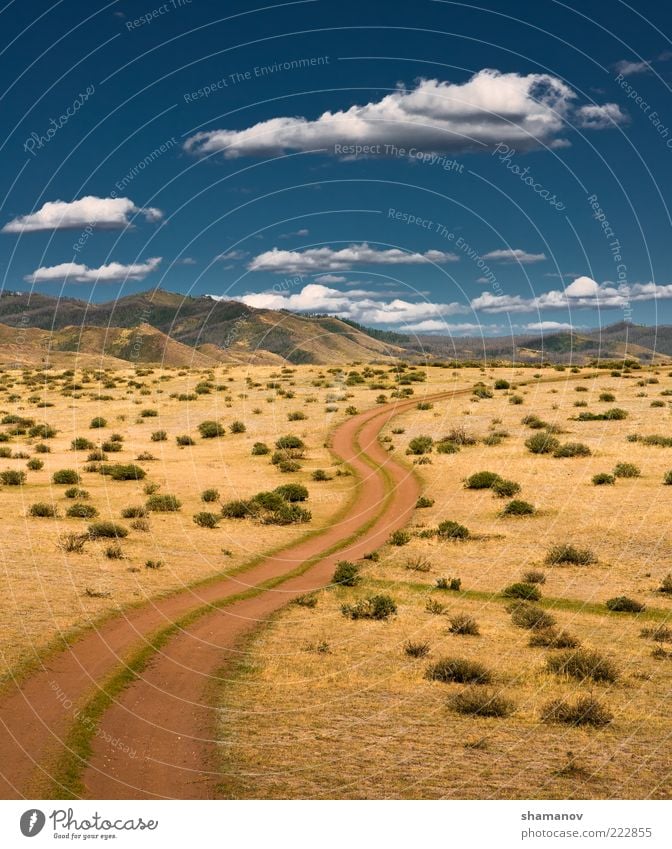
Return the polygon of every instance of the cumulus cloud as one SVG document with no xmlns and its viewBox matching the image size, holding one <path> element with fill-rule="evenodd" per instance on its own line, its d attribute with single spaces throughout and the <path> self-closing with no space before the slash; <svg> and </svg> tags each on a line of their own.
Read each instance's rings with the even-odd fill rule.
<svg viewBox="0 0 672 849">
<path fill-rule="evenodd" d="M 365 154 L 396 155 L 387 145 L 430 152 L 452 153 L 487 151 L 500 141 L 522 151 L 545 145 L 554 146 L 566 144 L 561 136 L 576 114 L 576 93 L 560 79 L 548 74 L 503 73 L 494 69 L 482 69 L 465 82 L 455 83 L 433 79 L 421 79 L 410 89 L 399 83 L 395 91 L 379 100 L 335 112 L 327 111 L 313 121 L 303 117 L 276 117 L 241 130 L 219 129 L 197 133 L 186 140 L 184 148 L 197 155 L 221 154 L 225 158 L 274 155 L 292 151 L 320 151 L 345 158 L 357 154 L 355 148 L 342 150 L 340 146 L 381 145 L 379 150 L 359 151 Z M 614 104 L 607 104 L 613 114 Z"/>
<path fill-rule="evenodd" d="M 553 321 L 542 321 L 525 325 L 525 329 L 529 331 L 555 331 L 572 330 L 574 326 L 570 323 Z"/>
<path fill-rule="evenodd" d="M 103 198 L 92 196 L 87 196 L 75 201 L 69 202 L 59 200 L 45 203 L 38 211 L 16 218 L 4 225 L 2 233 L 17 233 L 84 228 L 89 226 L 101 229 L 122 229 L 131 223 L 130 216 L 141 214 L 147 221 L 154 222 L 159 221 L 164 214 L 157 208 L 139 208 L 130 198 Z"/>
<path fill-rule="evenodd" d="M 289 251 L 276 248 L 253 257 L 248 266 L 249 271 L 270 271 L 278 273 L 296 274 L 325 271 L 342 271 L 351 269 L 356 266 L 371 265 L 390 265 L 432 263 L 439 264 L 458 261 L 459 257 L 454 254 L 436 250 L 430 250 L 423 253 L 414 253 L 396 249 L 387 249 L 381 250 L 371 247 L 366 243 L 349 245 L 347 248 L 335 249 L 328 247 L 312 248 L 301 251 Z"/>
<path fill-rule="evenodd" d="M 481 257 L 485 260 L 508 262 L 514 262 L 522 264 L 530 264 L 540 262 L 546 260 L 546 255 L 543 253 L 530 253 L 520 249 L 502 249 L 500 250 L 494 250 L 487 253 Z"/>
<path fill-rule="evenodd" d="M 149 258 L 145 263 L 124 265 L 116 262 L 103 265 L 98 268 L 91 268 L 85 265 L 72 262 L 48 267 L 41 267 L 32 273 L 24 277 L 25 281 L 31 283 L 43 283 L 64 280 L 68 282 L 79 282 L 83 283 L 98 282 L 103 283 L 127 280 L 142 280 L 157 268 L 161 261 L 161 257 Z"/>
<path fill-rule="evenodd" d="M 346 283 L 348 278 L 338 275 L 330 274 L 325 274 L 316 278 L 314 282 L 325 284 L 329 284 Z"/>
<path fill-rule="evenodd" d="M 578 126 L 587 129 L 593 129 L 598 130 L 611 128 L 617 125 L 623 124 L 627 122 L 627 116 L 623 113 L 618 105 L 614 103 L 606 103 L 602 105 L 586 105 L 579 108 L 576 113 L 576 119 Z"/>
<path fill-rule="evenodd" d="M 276 310 L 281 309 L 310 313 L 328 313 L 339 317 L 348 318 L 366 324 L 416 327 L 420 323 L 429 319 L 437 320 L 445 316 L 469 312 L 468 308 L 457 303 L 437 303 L 425 301 L 413 302 L 403 298 L 386 298 L 379 293 L 363 289 L 355 289 L 344 292 L 316 283 L 308 283 L 297 292 L 273 290 L 234 297 L 251 307 Z"/>
</svg>

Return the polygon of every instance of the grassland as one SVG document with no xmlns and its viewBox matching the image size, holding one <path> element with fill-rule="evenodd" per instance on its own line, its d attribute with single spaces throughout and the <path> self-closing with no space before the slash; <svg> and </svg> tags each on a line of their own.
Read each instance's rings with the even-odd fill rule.
<svg viewBox="0 0 672 849">
<path fill-rule="evenodd" d="M 239 798 L 669 798 L 672 788 L 669 705 L 672 682 L 670 631 L 657 641 L 640 633 L 672 621 L 672 595 L 659 591 L 672 566 L 669 524 L 672 489 L 664 480 L 672 465 L 670 446 L 649 444 L 641 437 L 670 434 L 671 375 L 665 370 L 559 374 L 560 383 L 543 383 L 527 371 L 460 372 L 457 379 L 485 383 L 485 391 L 400 414 L 381 437 L 396 455 L 416 462 L 429 506 L 417 509 L 406 544 L 384 546 L 374 559 L 359 562 L 361 581 L 353 588 L 335 587 L 317 593 L 314 606 L 290 605 L 249 640 L 244 660 L 232 670 L 220 692 L 222 795 Z M 596 652 L 616 670 L 613 682 L 557 675 L 546 666 L 562 649 L 529 645 L 538 631 L 515 626 L 505 588 L 529 578 L 529 572 L 542 572 L 539 604 L 582 649 Z M 458 713 L 454 701 L 468 686 L 427 679 L 428 667 L 443 657 L 479 662 L 493 678 L 486 690 L 510 703 L 510 715 L 487 717 Z M 549 704 L 561 698 L 571 705 L 586 697 L 604 707 L 608 721 L 598 727 L 543 720 Z M 464 485 L 469 476 L 486 470 L 521 486 L 514 498 L 532 504 L 533 515 L 507 516 L 502 511 L 512 498 Z M 342 606 L 381 592 L 392 596 L 398 611 L 386 621 L 353 620 L 343 615 Z M 525 442 L 538 433 L 587 447 L 565 457 L 531 453 Z M 590 552 L 595 560 L 584 565 L 547 563 L 551 547 L 566 543 Z M 611 612 L 605 602 L 621 595 L 646 606 L 640 614 Z M 467 539 L 441 538 L 435 530 L 446 519 L 468 528 Z M 451 633 L 451 623 L 461 615 L 477 621 L 478 636 Z M 432 436 L 431 452 L 406 455 L 411 439 Z M 621 463 L 627 466 L 606 486 L 593 483 L 594 475 L 613 472 Z M 628 415 L 578 421 L 582 413 L 603 414 L 612 409 L 624 409 Z M 411 657 L 405 650 L 409 643 L 426 644 L 427 656 Z M 459 450 L 440 454 L 437 443 L 446 434 Z M 436 588 L 440 578 L 461 580 L 459 591 Z M 512 385 L 495 390 L 497 379 Z"/>
</svg>

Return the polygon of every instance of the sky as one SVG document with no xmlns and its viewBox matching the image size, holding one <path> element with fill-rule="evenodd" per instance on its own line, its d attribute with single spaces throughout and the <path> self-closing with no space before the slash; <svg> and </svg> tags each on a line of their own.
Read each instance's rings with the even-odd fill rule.
<svg viewBox="0 0 672 849">
<path fill-rule="evenodd" d="M 339 315 L 369 326 L 419 334 L 488 335 L 600 327 L 625 320 L 643 324 L 672 324 L 670 181 L 672 174 L 672 10 L 659 2 L 495 2 L 465 3 L 424 0 L 370 4 L 348 0 L 303 0 L 269 5 L 208 0 L 30 0 L 5 0 L 0 10 L 0 75 L 2 131 L 0 259 L 1 289 L 105 301 L 158 286 L 186 294 L 241 300 L 250 306 Z"/>
</svg>

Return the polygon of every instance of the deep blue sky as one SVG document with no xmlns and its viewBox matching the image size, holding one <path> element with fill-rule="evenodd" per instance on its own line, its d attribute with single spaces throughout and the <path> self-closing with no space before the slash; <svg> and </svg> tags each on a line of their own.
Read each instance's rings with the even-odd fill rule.
<svg viewBox="0 0 672 849">
<path fill-rule="evenodd" d="M 3 130 L 0 255 L 3 288 L 105 300 L 158 285 L 186 293 L 246 298 L 252 304 L 329 311 L 400 330 L 492 333 L 559 326 L 593 327 L 627 318 L 642 323 L 672 323 L 670 176 L 672 172 L 672 13 L 658 2 L 638 2 L 636 13 L 617 0 L 610 2 L 482 2 L 481 8 L 448 2 L 296 2 L 250 12 L 251 4 L 179 0 L 135 2 L 13 0 L 0 11 Z M 371 156 L 345 157 L 335 145 L 355 142 L 380 144 Z M 267 120 L 288 119 L 268 132 L 235 135 Z M 423 165 L 383 144 L 435 156 Z M 257 68 L 301 61 L 309 67 L 274 70 L 260 77 Z M 505 138 L 515 153 L 507 160 L 492 151 Z M 354 106 L 363 108 L 345 118 L 315 120 Z M 111 204 L 70 204 L 86 197 L 116 200 Z M 63 202 L 47 220 L 44 203 Z M 63 124 L 47 139 L 51 118 Z M 610 226 L 606 234 L 595 216 L 602 213 Z M 537 191 L 522 180 L 514 165 L 536 184 Z M 208 97 L 197 92 L 222 80 Z M 549 85 L 557 93 L 553 104 L 546 102 Z M 296 254 L 263 256 L 275 248 Z M 75 115 L 59 120 L 77 102 Z"/>
</svg>

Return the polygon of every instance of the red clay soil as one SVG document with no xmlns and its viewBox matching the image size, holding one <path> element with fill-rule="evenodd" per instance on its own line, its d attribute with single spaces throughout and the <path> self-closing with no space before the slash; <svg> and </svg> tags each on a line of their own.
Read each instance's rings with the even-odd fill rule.
<svg viewBox="0 0 672 849">
<path fill-rule="evenodd" d="M 242 573 L 129 610 L 87 633 L 62 652 L 50 657 L 26 680 L 6 691 L 0 700 L 0 799 L 39 798 L 50 777 L 50 765 L 54 764 L 76 714 L 132 652 L 141 648 L 150 635 L 205 604 L 212 604 L 291 571 L 370 525 L 356 540 L 313 565 L 308 571 L 256 596 L 208 613 L 170 640 L 145 671 L 106 712 L 94 740 L 92 758 L 84 776 L 87 795 L 93 798 L 212 798 L 216 782 L 213 710 L 205 692 L 244 634 L 297 595 L 329 584 L 336 560 L 355 559 L 383 545 L 391 532 L 409 521 L 420 487 L 409 470 L 395 462 L 377 441 L 378 432 L 392 416 L 418 403 L 410 400 L 373 409 L 348 419 L 333 433 L 332 446 L 335 454 L 350 464 L 362 482 L 348 514 L 319 533 L 268 558 Z M 392 493 L 385 510 L 381 506 L 387 490 L 382 465 L 392 481 Z M 435 395 L 438 399 L 471 390 Z"/>
</svg>

